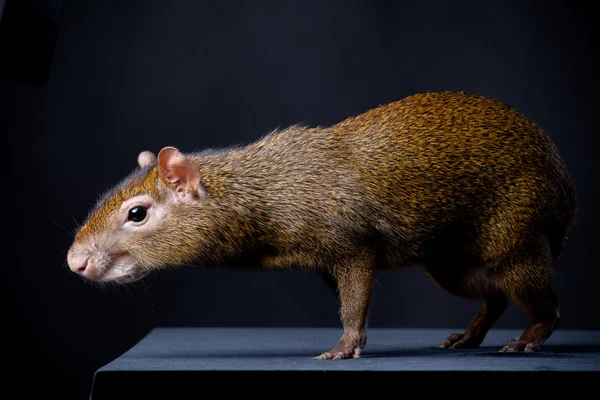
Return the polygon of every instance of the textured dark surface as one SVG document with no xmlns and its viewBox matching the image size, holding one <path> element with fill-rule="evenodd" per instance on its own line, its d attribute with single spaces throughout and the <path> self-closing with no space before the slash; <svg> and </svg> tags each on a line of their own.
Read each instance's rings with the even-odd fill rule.
<svg viewBox="0 0 600 400">
<path fill-rule="evenodd" d="M 142 398 L 162 396 L 173 399 L 202 397 L 203 393 L 217 392 L 223 394 L 244 396 L 258 394 L 262 397 L 280 397 L 281 390 L 310 398 L 315 394 L 336 393 L 359 387 L 372 391 L 413 389 L 444 394 L 468 389 L 473 382 L 483 385 L 492 385 L 496 395 L 531 392 L 536 395 L 552 394 L 555 387 L 565 385 L 577 388 L 593 387 L 600 377 L 600 331 L 558 330 L 546 343 L 541 353 L 497 353 L 507 339 L 517 337 L 521 332 L 517 330 L 492 330 L 480 348 L 464 350 L 444 350 L 437 346 L 453 329 L 369 329 L 369 341 L 361 359 L 317 361 L 310 358 L 333 347 L 340 337 L 341 329 L 325 328 L 156 328 L 128 351 L 96 372 L 91 399 Z"/>
<path fill-rule="evenodd" d="M 557 330 L 544 346 L 542 352 L 535 354 L 501 354 L 497 352 L 508 339 L 518 337 L 521 332 L 517 330 L 491 330 L 480 349 L 449 350 L 437 348 L 443 339 L 455 331 L 446 329 L 370 329 L 367 344 L 360 360 L 319 361 L 310 359 L 334 346 L 342 333 L 341 329 L 327 328 L 157 328 L 152 331 L 134 347 L 112 362 L 100 369 L 99 373 L 114 371 L 432 371 L 600 371 L 600 331 L 566 331 Z"/>
</svg>

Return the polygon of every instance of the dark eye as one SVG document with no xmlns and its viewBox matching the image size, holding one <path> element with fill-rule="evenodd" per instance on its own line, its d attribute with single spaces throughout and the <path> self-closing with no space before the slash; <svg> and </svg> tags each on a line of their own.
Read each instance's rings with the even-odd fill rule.
<svg viewBox="0 0 600 400">
<path fill-rule="evenodd" d="M 147 213 L 147 209 L 144 207 L 139 206 L 133 208 L 129 210 L 128 216 L 128 220 L 131 221 L 135 222 L 139 222 L 143 221 L 146 217 Z"/>
</svg>

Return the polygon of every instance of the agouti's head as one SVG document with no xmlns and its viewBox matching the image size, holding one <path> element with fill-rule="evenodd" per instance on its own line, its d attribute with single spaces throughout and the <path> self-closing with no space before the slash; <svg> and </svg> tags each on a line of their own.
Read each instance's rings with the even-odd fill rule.
<svg viewBox="0 0 600 400">
<path fill-rule="evenodd" d="M 67 256 L 67 262 L 71 270 L 92 281 L 126 283 L 141 279 L 153 270 L 172 265 L 189 263 L 193 261 L 199 247 L 197 242 L 202 239 L 202 226 L 186 222 L 194 219 L 201 211 L 202 203 L 207 201 L 208 195 L 201 183 L 199 166 L 188 156 L 181 154 L 175 147 L 165 147 L 156 155 L 146 151 L 139 154 L 138 159 L 139 168 L 115 187 L 104 194 L 76 234 Z"/>
</svg>

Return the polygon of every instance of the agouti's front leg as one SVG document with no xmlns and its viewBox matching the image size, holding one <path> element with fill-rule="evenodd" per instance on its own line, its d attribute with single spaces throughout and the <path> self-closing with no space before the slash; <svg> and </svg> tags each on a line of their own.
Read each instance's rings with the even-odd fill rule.
<svg viewBox="0 0 600 400">
<path fill-rule="evenodd" d="M 336 266 L 332 272 L 337 284 L 338 297 L 341 308 L 341 318 L 344 328 L 344 332 L 336 347 L 332 350 L 324 353 L 314 359 L 320 360 L 331 359 L 360 358 L 361 350 L 366 345 L 368 316 L 371 299 L 374 270 L 373 258 L 364 256 L 362 258 L 353 260 L 343 265 Z"/>
</svg>

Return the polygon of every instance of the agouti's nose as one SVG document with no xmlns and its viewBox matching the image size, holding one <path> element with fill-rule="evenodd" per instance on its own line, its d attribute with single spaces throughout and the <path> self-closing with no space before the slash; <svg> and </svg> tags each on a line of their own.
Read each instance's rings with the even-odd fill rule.
<svg viewBox="0 0 600 400">
<path fill-rule="evenodd" d="M 88 265 L 88 260 L 89 262 L 90 255 L 86 253 L 79 253 L 69 252 L 67 256 L 67 261 L 71 270 L 79 274 L 84 274 Z"/>
</svg>

